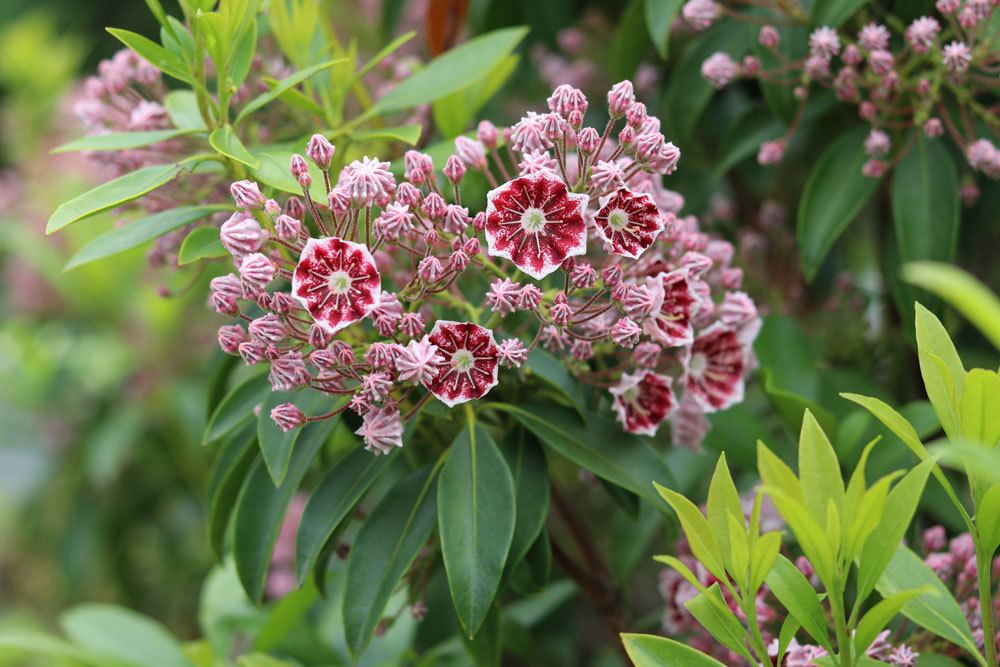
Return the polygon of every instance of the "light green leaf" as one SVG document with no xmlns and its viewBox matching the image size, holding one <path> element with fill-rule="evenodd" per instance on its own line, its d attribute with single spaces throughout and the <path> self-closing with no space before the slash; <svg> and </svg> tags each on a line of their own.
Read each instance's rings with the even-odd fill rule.
<svg viewBox="0 0 1000 667">
<path fill-rule="evenodd" d="M 677 641 L 652 635 L 634 634 L 622 634 L 621 636 L 626 652 L 636 667 L 724 667 L 722 663 L 687 645 Z"/>
<path fill-rule="evenodd" d="M 950 337 L 938 318 L 918 302 L 915 306 L 915 327 L 918 351 L 918 360 L 926 391 L 944 430 L 949 438 L 957 440 L 960 435 L 960 426 L 957 413 L 957 402 L 961 397 L 965 370 Z M 942 363 L 935 363 L 935 357 Z"/>
<path fill-rule="evenodd" d="M 671 26 L 683 4 L 683 0 L 644 0 L 645 23 L 651 39 L 661 59 L 667 60 Z"/>
<path fill-rule="evenodd" d="M 230 255 L 221 242 L 219 227 L 212 225 L 195 228 L 187 235 L 182 243 L 178 252 L 178 266 L 184 266 L 207 259 L 214 259 Z"/>
<path fill-rule="evenodd" d="M 721 580 L 725 579 L 724 556 L 719 543 L 708 521 L 695 504 L 682 495 L 655 482 L 654 486 L 659 493 L 670 505 L 676 513 L 694 556 L 703 565 L 715 576 Z"/>
<path fill-rule="evenodd" d="M 862 616 L 853 639 L 855 650 L 858 655 L 865 653 L 877 636 L 900 611 L 902 607 L 915 598 L 925 595 L 935 596 L 934 588 L 921 587 L 897 592 L 885 598 L 876 604 Z"/>
<path fill-rule="evenodd" d="M 742 588 L 747 587 L 749 579 L 750 557 L 749 547 L 747 543 L 746 528 L 742 518 L 742 511 L 739 519 L 729 511 L 726 515 L 729 532 L 727 539 L 727 544 L 729 551 L 727 562 L 727 568 L 731 574 L 734 581 Z"/>
<path fill-rule="evenodd" d="M 314 65 L 300 70 L 280 80 L 268 91 L 249 101 L 241 110 L 233 123 L 237 125 L 250 115 L 278 98 L 287 91 L 307 80 L 317 73 L 345 61 L 346 60 L 342 58 Z"/>
<path fill-rule="evenodd" d="M 867 177 L 861 173 L 862 166 L 867 159 L 863 144 L 867 129 L 862 127 L 844 134 L 828 146 L 815 163 L 811 171 L 799 203 L 797 223 L 797 238 L 803 270 L 810 281 L 815 276 L 832 245 L 861 211 L 880 183 L 879 179 Z"/>
<path fill-rule="evenodd" d="M 343 601 L 344 627 L 349 650 L 356 661 L 370 642 L 387 604 L 402 576 L 407 571 L 433 530 L 436 517 L 436 479 L 426 467 L 413 472 L 395 485 L 365 520 L 352 547 L 348 560 Z"/>
<path fill-rule="evenodd" d="M 789 497 L 779 489 L 764 485 L 764 490 L 772 500 L 781 515 L 790 528 L 807 558 L 811 561 L 818 577 L 828 588 L 832 583 L 835 570 L 835 550 L 838 545 L 836 535 L 830 535 L 826 530 L 829 525 L 825 517 L 822 523 L 816 520 L 802 503 Z M 836 508 L 831 502 L 828 507 Z M 837 528 L 839 522 L 832 527 Z"/>
<path fill-rule="evenodd" d="M 902 270 L 904 280 L 930 291 L 942 298 L 958 310 L 971 322 L 1000 350 L 1000 299 L 974 277 L 959 268 L 946 264 L 934 262 L 915 262 L 904 266 Z"/>
<path fill-rule="evenodd" d="M 432 111 L 435 124 L 444 137 L 454 137 L 462 133 L 469 125 L 479 111 L 504 84 L 517 67 L 519 60 L 518 55 L 510 55 L 501 61 L 481 79 L 464 89 L 455 92 L 434 102 Z"/>
<path fill-rule="evenodd" d="M 83 665 L 87 667 L 137 667 L 135 662 L 120 659 L 104 652 L 85 649 L 59 638 L 33 631 L 8 629 L 0 632 L 0 659 L 29 657 L 33 659 L 44 658 L 55 660 L 54 664 Z M 12 666 L 21 663 L 11 662 Z M 25 664 L 38 664 L 37 661 Z"/>
<path fill-rule="evenodd" d="M 992 556 L 1000 544 L 1000 485 L 992 485 L 979 502 L 975 518 L 977 527 L 986 547 L 986 551 Z"/>
<path fill-rule="evenodd" d="M 811 412 L 805 411 L 799 441 L 799 467 L 800 481 L 805 505 L 815 520 L 821 522 L 826 518 L 828 503 L 832 501 L 838 511 L 842 509 L 845 492 L 838 459 L 831 443 Z"/>
<path fill-rule="evenodd" d="M 192 663 L 186 658 L 178 642 L 161 624 L 150 618 L 119 606 L 104 604 L 88 604 L 74 607 L 60 617 L 60 625 L 64 633 L 75 643 L 86 648 L 102 652 L 140 667 L 192 667 Z"/>
<path fill-rule="evenodd" d="M 199 109 L 196 94 L 190 90 L 174 90 L 166 94 L 164 105 L 173 125 L 180 129 L 195 131 L 207 131 L 206 125 Z"/>
<path fill-rule="evenodd" d="M 731 476 L 724 453 L 720 455 L 710 483 L 707 502 L 707 519 L 724 559 L 728 564 L 732 549 L 730 542 L 731 538 L 731 532 L 728 517 L 731 513 L 734 518 L 740 517 L 742 525 L 743 512 L 739 496 Z M 742 583 L 743 569 L 737 579 Z M 745 535 L 741 536 L 745 545 Z M 745 525 L 741 530 L 745 532 Z"/>
<path fill-rule="evenodd" d="M 745 632 L 741 624 L 724 600 L 718 583 L 713 583 L 706 593 L 701 593 L 685 603 L 685 607 L 698 622 L 710 632 L 714 639 L 751 662 L 755 662 L 746 648 Z"/>
<path fill-rule="evenodd" d="M 107 31 L 148 62 L 168 75 L 185 83 L 193 84 L 194 82 L 182 58 L 142 35 L 126 30 L 108 27 Z"/>
<path fill-rule="evenodd" d="M 758 441 L 757 453 L 758 470 L 761 478 L 765 485 L 779 489 L 787 496 L 803 504 L 804 498 L 801 484 L 790 467 L 762 443 Z"/>
<path fill-rule="evenodd" d="M 902 591 L 925 586 L 934 590 L 936 595 L 915 598 L 904 605 L 901 612 L 913 622 L 964 649 L 982 665 L 986 664 L 978 652 L 967 620 L 960 606 L 938 577 L 923 561 L 920 557 L 904 546 L 899 546 L 882 575 L 876 587 L 884 598 Z"/>
<path fill-rule="evenodd" d="M 967 440 L 992 449 L 1000 438 L 1000 375 L 995 371 L 983 369 L 972 369 L 966 374 L 963 386 L 963 392 L 959 404 L 959 414 L 962 431 Z"/>
<path fill-rule="evenodd" d="M 227 124 L 212 131 L 209 137 L 209 142 L 216 151 L 253 169 L 257 169 L 260 165 L 259 160 L 250 153 L 233 130 L 231 125 Z"/>
<path fill-rule="evenodd" d="M 310 424 L 303 428 L 290 462 L 287 473 L 280 487 L 275 488 L 263 461 L 257 461 L 250 470 L 236 503 L 233 538 L 233 554 L 239 579 L 249 598 L 259 604 L 263 596 L 265 581 L 280 528 L 288 507 L 314 458 L 327 441 L 337 420 L 332 419 Z"/>
<path fill-rule="evenodd" d="M 471 638 L 475 636 L 490 610 L 504 568 L 514 532 L 516 510 L 513 479 L 502 455 L 486 429 L 472 420 L 453 442 L 437 488 L 437 506 L 442 555 L 456 612 L 466 635 Z"/>
<path fill-rule="evenodd" d="M 406 125 L 362 130 L 350 133 L 352 140 L 356 142 L 381 141 L 398 141 L 413 146 L 418 142 L 423 131 L 422 125 L 418 124 Z"/>
<path fill-rule="evenodd" d="M 50 234 L 78 221 L 117 207 L 136 199 L 162 186 L 174 178 L 180 170 L 180 166 L 175 164 L 155 165 L 141 168 L 104 183 L 60 205 L 49 219 L 46 228 L 46 234 Z"/>
<path fill-rule="evenodd" d="M 185 128 L 183 129 L 174 129 L 147 131 L 125 132 L 114 132 L 103 134 L 88 135 L 66 143 L 52 150 L 51 154 L 81 151 L 118 151 L 146 146 L 183 136 L 192 134 L 198 130 Z"/>
<path fill-rule="evenodd" d="M 208 420 L 203 435 L 202 444 L 207 445 L 234 431 L 238 426 L 254 417 L 253 411 L 255 406 L 262 401 L 269 390 L 269 386 L 266 373 L 257 373 L 236 386 L 224 397 Z"/>
<path fill-rule="evenodd" d="M 425 67 L 400 83 L 379 100 L 371 110 L 372 114 L 401 110 L 432 102 L 468 86 L 481 78 L 509 55 L 526 36 L 527 28 L 515 27 L 494 31 L 474 38 L 434 59 Z"/>
<path fill-rule="evenodd" d="M 149 242 L 169 232 L 217 212 L 227 210 L 227 206 L 187 206 L 167 210 L 152 214 L 146 217 L 130 221 L 90 241 L 67 262 L 64 271 L 68 271 L 88 263 L 116 255 Z M 215 236 L 218 237 L 218 229 L 215 227 Z"/>
<path fill-rule="evenodd" d="M 813 640 L 829 650 L 829 633 L 820 599 L 813 587 L 797 567 L 784 556 L 778 555 L 770 571 L 764 579 L 782 606 L 798 621 Z"/>
<path fill-rule="evenodd" d="M 781 545 L 781 532 L 773 531 L 760 536 L 754 545 L 750 559 L 749 589 L 757 592 L 774 565 L 776 559 L 779 554 Z"/>
</svg>

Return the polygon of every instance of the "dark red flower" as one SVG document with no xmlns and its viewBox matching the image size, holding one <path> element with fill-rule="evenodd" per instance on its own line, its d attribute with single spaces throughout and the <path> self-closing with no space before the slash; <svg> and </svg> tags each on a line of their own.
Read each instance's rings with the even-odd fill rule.
<svg viewBox="0 0 1000 667">
<path fill-rule="evenodd" d="M 687 269 L 678 269 L 673 271 L 659 274 L 654 279 L 663 290 L 663 299 L 659 311 L 652 317 L 644 321 L 644 330 L 654 340 L 667 347 L 690 345 L 694 338 L 691 323 L 699 308 L 700 300 L 694 288 Z"/>
<path fill-rule="evenodd" d="M 489 255 L 510 258 L 518 268 L 536 279 L 540 279 L 556 270 L 566 258 L 584 254 L 586 250 L 586 229 L 584 214 L 589 198 L 586 194 L 569 192 L 564 182 L 550 173 L 537 173 L 530 176 L 519 177 L 489 192 L 485 230 Z"/>
<path fill-rule="evenodd" d="M 649 194 L 634 192 L 627 188 L 620 188 L 614 193 L 600 198 L 600 208 L 595 218 L 598 232 L 609 245 L 612 253 L 636 259 L 649 248 L 665 227 L 654 200 Z"/>
<path fill-rule="evenodd" d="M 378 306 L 381 290 L 381 280 L 372 255 L 364 245 L 333 237 L 318 239 L 311 239 L 306 243 L 294 272 L 292 282 L 292 293 L 320 326 L 330 333 L 334 333 L 363 318 Z"/>
<path fill-rule="evenodd" d="M 432 380 L 424 384 L 432 393 L 449 407 L 485 396 L 498 382 L 498 349 L 492 330 L 473 323 L 438 320 L 428 337 L 429 341 L 438 348 L 438 353 L 444 358 Z"/>
<path fill-rule="evenodd" d="M 641 370 L 634 374 L 623 374 L 618 385 L 609 390 L 614 397 L 613 406 L 619 421 L 627 432 L 654 436 L 659 426 L 676 408 L 677 402 L 671 388 L 671 378 L 648 370 Z"/>
<path fill-rule="evenodd" d="M 681 358 L 685 371 L 682 379 L 687 395 L 694 399 L 701 408 L 707 412 L 722 410 L 742 401 L 744 394 L 744 373 L 746 361 L 746 351 L 738 336 L 736 331 L 717 322 L 698 335 L 691 346 L 683 351 Z"/>
</svg>

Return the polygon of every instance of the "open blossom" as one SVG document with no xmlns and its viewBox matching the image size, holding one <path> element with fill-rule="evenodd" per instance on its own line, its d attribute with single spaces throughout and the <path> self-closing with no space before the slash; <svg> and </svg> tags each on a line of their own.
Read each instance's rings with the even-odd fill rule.
<svg viewBox="0 0 1000 667">
<path fill-rule="evenodd" d="M 380 294 L 381 279 L 370 251 L 364 245 L 333 237 L 321 239 L 310 239 L 303 250 L 293 275 L 292 292 L 319 325 L 334 333 L 365 317 L 377 306 Z"/>
<path fill-rule="evenodd" d="M 692 322 L 699 309 L 700 301 L 694 290 L 689 269 L 677 269 L 671 272 L 659 274 L 656 278 L 663 291 L 663 298 L 658 312 L 652 317 L 644 322 L 644 331 L 655 341 L 667 347 L 691 345 L 694 335 Z"/>
<path fill-rule="evenodd" d="M 942 53 L 943 61 L 950 73 L 963 73 L 967 71 L 971 62 L 972 56 L 970 48 L 962 42 L 956 41 L 952 41 L 942 49 Z"/>
<path fill-rule="evenodd" d="M 489 255 L 508 258 L 521 270 L 538 280 L 558 269 L 566 258 L 584 254 L 586 250 L 586 227 L 583 216 L 589 198 L 587 194 L 571 193 L 562 181 L 544 172 L 530 177 L 520 177 L 490 191 L 487 196 L 486 236 Z"/>
<path fill-rule="evenodd" d="M 498 382 L 498 348 L 492 331 L 474 323 L 438 320 L 427 339 L 437 347 L 443 359 L 433 379 L 424 384 L 432 393 L 449 407 L 485 396 Z"/>
<path fill-rule="evenodd" d="M 678 406 L 671 387 L 671 378 L 648 370 L 641 370 L 634 374 L 624 373 L 618 385 L 609 389 L 614 398 L 613 405 L 619 421 L 627 432 L 653 436 L 660 425 Z"/>
<path fill-rule="evenodd" d="M 924 16 L 917 19 L 906 29 L 905 34 L 906 39 L 917 53 L 927 53 L 930 49 L 941 28 L 937 20 L 930 17 Z"/>
<path fill-rule="evenodd" d="M 425 336 L 420 340 L 410 341 L 407 345 L 401 348 L 394 361 L 400 381 L 411 381 L 421 384 L 425 384 L 433 380 L 438 371 L 438 367 L 443 363 L 444 357 L 438 353 L 438 348 L 434 345 Z"/>
<path fill-rule="evenodd" d="M 739 65 L 728 53 L 722 52 L 716 52 L 702 63 L 701 70 L 702 76 L 710 82 L 717 88 L 723 88 L 736 78 L 739 73 Z"/>
<path fill-rule="evenodd" d="M 743 400 L 744 386 L 745 350 L 734 330 L 720 323 L 712 326 L 697 336 L 690 348 L 686 348 L 684 358 L 685 373 L 682 381 L 689 395 L 707 412 L 722 410 Z"/>
<path fill-rule="evenodd" d="M 663 230 L 664 225 L 655 202 L 649 194 L 632 192 L 627 188 L 621 188 L 612 195 L 600 198 L 600 207 L 594 219 L 599 234 L 609 244 L 611 252 L 635 259 L 648 249 Z"/>
<path fill-rule="evenodd" d="M 369 410 L 364 414 L 362 426 L 354 432 L 363 438 L 366 449 L 376 454 L 384 455 L 390 453 L 394 447 L 402 447 L 403 425 L 398 411 L 394 405 Z"/>
<path fill-rule="evenodd" d="M 826 26 L 822 26 L 813 31 L 809 37 L 809 46 L 811 54 L 826 59 L 828 59 L 836 55 L 840 52 L 841 45 L 839 37 L 836 31 L 832 28 Z"/>
</svg>

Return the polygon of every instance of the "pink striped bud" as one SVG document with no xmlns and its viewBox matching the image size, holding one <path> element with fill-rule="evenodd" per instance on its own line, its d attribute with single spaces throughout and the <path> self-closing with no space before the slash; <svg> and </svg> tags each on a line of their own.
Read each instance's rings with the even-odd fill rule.
<svg viewBox="0 0 1000 667">
<path fill-rule="evenodd" d="M 281 431 L 288 432 L 293 430 L 301 426 L 306 422 L 306 418 L 302 411 L 292 403 L 284 403 L 273 408 L 270 414 L 271 418 Z"/>
<path fill-rule="evenodd" d="M 258 209 L 263 207 L 265 203 L 265 199 L 259 188 L 257 183 L 247 180 L 241 180 L 231 184 L 230 188 L 230 192 L 237 206 L 247 209 Z"/>
<path fill-rule="evenodd" d="M 335 148 L 323 135 L 317 134 L 313 134 L 308 144 L 306 154 L 321 170 L 326 171 L 329 169 L 332 159 L 335 153 Z"/>
<path fill-rule="evenodd" d="M 234 354 L 238 353 L 239 345 L 247 340 L 246 332 L 241 325 L 227 325 L 219 328 L 218 333 L 218 342 L 221 349 L 228 354 Z"/>
<path fill-rule="evenodd" d="M 275 268 L 271 260 L 261 253 L 252 253 L 243 258 L 239 271 L 243 287 L 247 293 L 255 295 L 266 288 L 275 275 Z"/>
</svg>

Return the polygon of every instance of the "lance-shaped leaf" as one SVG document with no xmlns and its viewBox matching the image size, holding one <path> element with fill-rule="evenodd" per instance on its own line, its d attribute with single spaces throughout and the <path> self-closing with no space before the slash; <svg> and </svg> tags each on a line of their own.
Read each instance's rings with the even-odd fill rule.
<svg viewBox="0 0 1000 667">
<path fill-rule="evenodd" d="M 118 151 L 146 146 L 193 133 L 198 130 L 187 128 L 175 129 L 128 132 L 115 132 L 103 134 L 88 135 L 59 146 L 51 151 L 53 154 L 80 151 Z"/>
<path fill-rule="evenodd" d="M 633 634 L 622 634 L 621 636 L 626 652 L 636 667 L 724 667 L 722 663 L 687 645 L 677 641 L 653 635 Z"/>
</svg>

